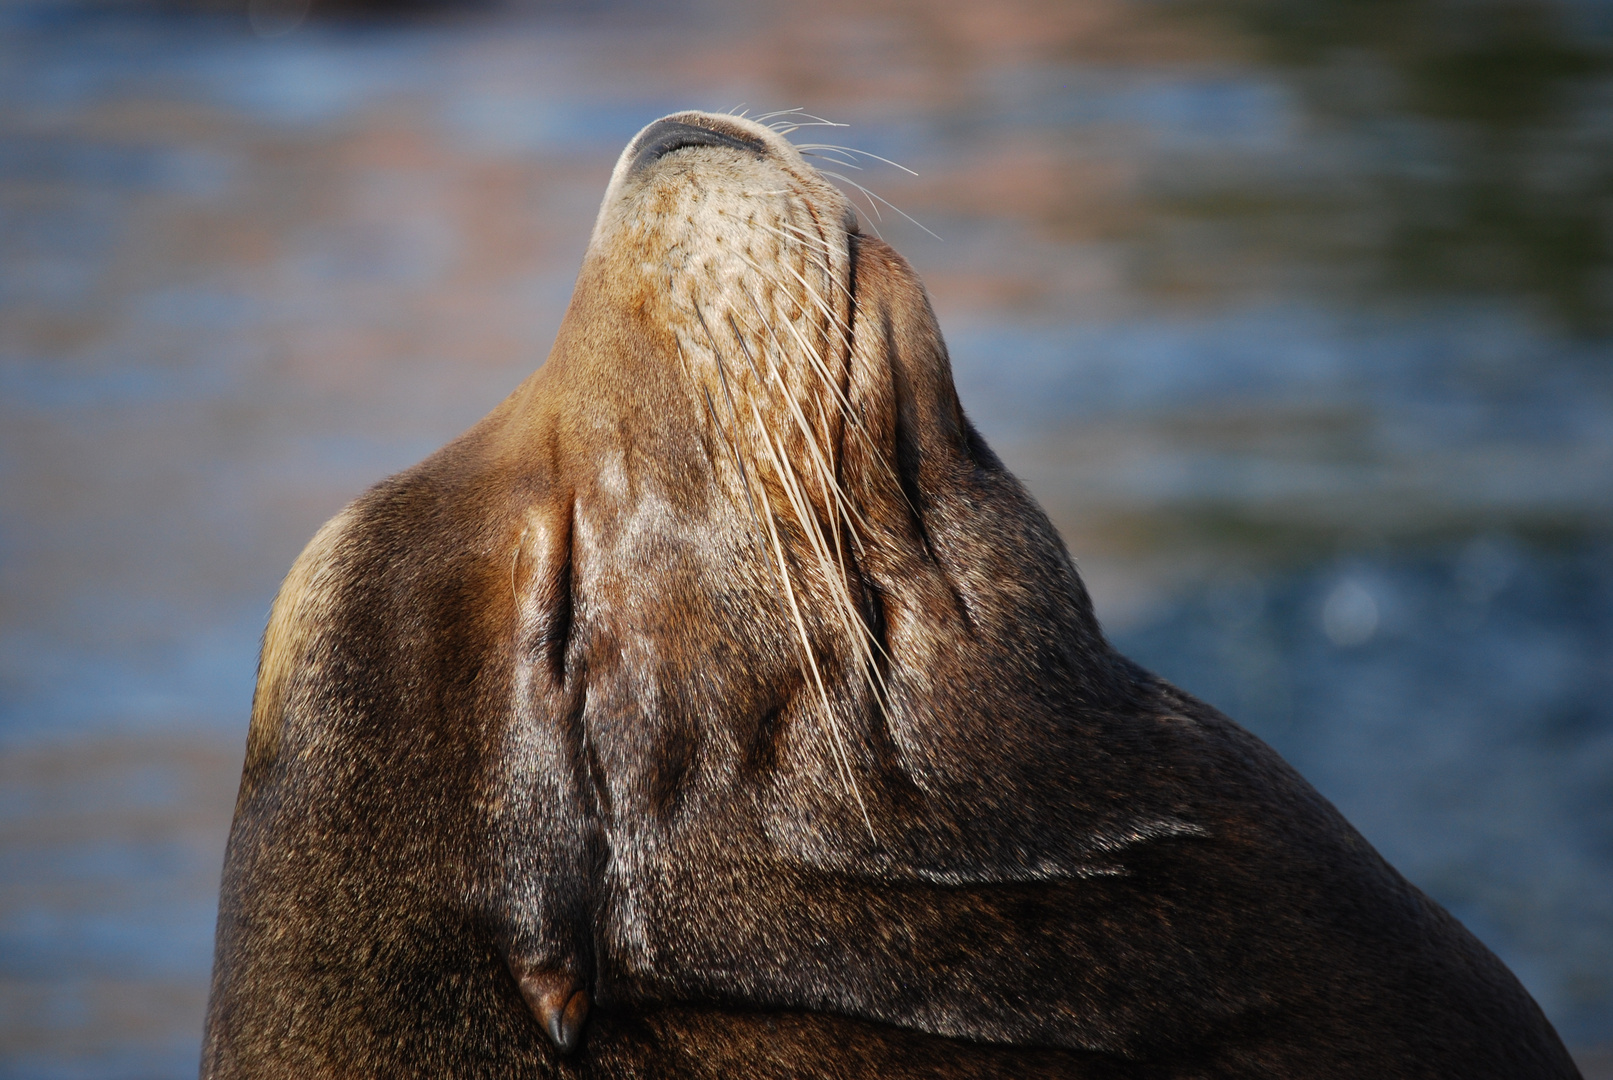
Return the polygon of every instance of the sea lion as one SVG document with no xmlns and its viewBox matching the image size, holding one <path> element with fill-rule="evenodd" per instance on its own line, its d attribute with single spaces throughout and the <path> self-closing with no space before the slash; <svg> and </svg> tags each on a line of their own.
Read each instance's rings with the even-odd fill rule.
<svg viewBox="0 0 1613 1080">
<path fill-rule="evenodd" d="M 849 203 L 776 130 L 743 118 L 686 112 L 652 123 L 626 148 L 614 172 L 550 358 L 484 420 L 423 463 L 374 487 L 321 529 L 286 577 L 266 630 L 241 787 L 224 873 L 202 1076 L 569 1076 L 1576 1077 L 1575 1068 L 1543 1014 L 1505 967 L 1455 920 L 1391 869 L 1321 796 L 1257 738 L 1112 650 L 1059 535 L 961 412 L 939 331 L 920 281 L 889 245 L 862 234 Z"/>
</svg>

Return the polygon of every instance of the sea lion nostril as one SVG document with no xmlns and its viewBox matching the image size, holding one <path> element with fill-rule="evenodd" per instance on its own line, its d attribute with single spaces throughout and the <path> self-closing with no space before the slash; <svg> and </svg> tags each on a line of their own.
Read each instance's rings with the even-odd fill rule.
<svg viewBox="0 0 1613 1080">
<path fill-rule="evenodd" d="M 766 146 L 760 139 L 745 135 L 712 129 L 676 120 L 662 120 L 645 129 L 639 136 L 629 173 L 637 174 L 663 156 L 683 148 L 701 146 L 725 147 L 760 154 L 766 153 Z"/>
</svg>

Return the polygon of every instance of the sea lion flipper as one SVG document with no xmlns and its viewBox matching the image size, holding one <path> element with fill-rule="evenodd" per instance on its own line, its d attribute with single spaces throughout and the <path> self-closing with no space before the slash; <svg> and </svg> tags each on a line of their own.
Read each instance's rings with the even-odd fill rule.
<svg viewBox="0 0 1613 1080">
<path fill-rule="evenodd" d="M 526 969 L 523 965 L 511 964 L 523 998 L 562 1055 L 569 1054 L 578 1044 L 589 1007 L 589 996 L 586 990 L 579 987 L 575 978 L 563 971 L 552 969 Z"/>
</svg>

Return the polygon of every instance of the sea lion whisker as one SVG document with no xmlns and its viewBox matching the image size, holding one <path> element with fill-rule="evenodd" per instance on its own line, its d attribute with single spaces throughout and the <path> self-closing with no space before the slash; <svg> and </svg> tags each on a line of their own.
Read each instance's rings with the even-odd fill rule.
<svg viewBox="0 0 1613 1080">
<path fill-rule="evenodd" d="M 861 515 L 849 502 L 842 488 L 833 477 L 827 458 L 827 452 L 821 447 L 800 407 L 799 399 L 793 393 L 769 354 L 764 353 L 764 360 L 768 365 L 771 378 L 779 386 L 787 407 L 801 432 L 816 466 L 820 471 L 822 478 L 819 485 L 824 488 L 826 502 L 832 497 L 844 513 L 854 514 L 859 521 L 863 520 Z"/>
<path fill-rule="evenodd" d="M 790 585 L 787 567 L 781 560 L 776 566 L 767 549 L 766 534 L 770 531 L 771 521 L 765 526 L 761 515 L 757 508 L 751 482 L 742 456 L 739 452 L 737 438 L 731 436 L 719 416 L 707 387 L 701 382 L 700 388 L 707 412 L 714 426 L 729 448 L 742 482 L 748 510 L 757 529 L 756 542 L 762 553 L 763 562 L 773 567 L 786 594 L 790 609 L 794 611 L 793 597 L 789 596 Z M 681 338 L 674 338 L 681 364 L 691 383 L 696 381 L 688 364 Z M 739 418 L 731 396 L 728 403 L 734 415 L 736 433 L 739 427 Z M 762 497 L 770 516 L 773 512 L 763 486 Z"/>
<path fill-rule="evenodd" d="M 803 157 L 814 157 L 833 162 L 840 166 L 860 171 L 864 168 L 851 160 L 830 151 L 819 151 L 797 148 Z"/>
<path fill-rule="evenodd" d="M 781 220 L 777 228 L 757 221 L 756 226 L 774 232 L 784 238 L 799 241 L 815 252 L 822 252 L 827 260 L 832 259 L 837 253 L 819 236 L 787 220 Z M 836 276 L 826 262 L 813 264 L 823 270 L 826 278 L 848 301 L 854 308 L 856 301 L 849 287 Z M 849 334 L 852 328 L 838 314 L 826 309 L 826 313 L 839 324 L 841 328 Z M 752 262 L 752 266 L 765 276 L 766 272 Z M 793 238 L 785 233 L 794 233 Z"/>
<path fill-rule="evenodd" d="M 792 116 L 792 121 L 801 126 L 816 126 L 851 127 L 849 123 L 836 122 L 805 112 L 803 107 L 797 107 L 777 111 L 755 118 L 758 122 L 762 122 L 783 116 Z M 801 121 L 810 121 L 802 124 Z"/>
<path fill-rule="evenodd" d="M 844 319 L 840 318 L 840 314 L 829 307 L 821 294 L 807 281 L 807 276 L 785 262 L 783 267 L 792 274 L 794 274 L 796 280 L 802 284 L 802 289 L 807 290 L 807 294 L 824 314 L 826 318 L 848 334 L 852 331 L 852 326 Z M 823 269 L 824 276 L 836 285 L 849 298 L 852 293 L 834 277 L 834 274 L 826 263 L 815 263 L 819 268 Z M 758 274 L 762 274 L 771 278 L 765 270 L 760 268 L 750 256 L 744 255 L 738 256 L 751 266 Z M 825 255 L 834 255 L 834 251 L 830 251 L 827 247 L 823 248 Z"/>
<path fill-rule="evenodd" d="M 823 445 L 828 446 L 832 444 L 832 430 L 824 403 L 824 397 L 821 393 L 814 396 L 813 402 L 817 416 L 817 432 Z M 841 522 L 844 517 L 843 513 L 830 515 L 830 522 L 835 548 L 837 552 L 842 550 Z M 837 489 L 841 489 L 837 475 L 829 479 Z M 849 530 L 851 526 L 848 518 L 846 522 Z M 841 565 L 843 571 L 844 565 L 842 554 Z"/>
<path fill-rule="evenodd" d="M 720 383 L 731 413 L 737 425 L 738 421 L 738 416 L 733 397 L 728 381 L 720 349 L 713 333 L 697 301 L 694 305 L 694 310 L 711 347 Z"/>
<path fill-rule="evenodd" d="M 731 308 L 725 314 L 726 319 L 738 345 L 759 386 L 766 387 L 767 379 L 756 363 L 750 347 Z"/>
<path fill-rule="evenodd" d="M 857 189 L 868 203 L 873 216 L 871 226 L 883 221 L 883 215 L 874 199 L 871 191 L 859 183 L 841 173 L 820 168 L 819 173 L 824 176 L 839 180 Z"/>
<path fill-rule="evenodd" d="M 835 312 L 831 309 L 812 285 L 797 271 L 791 267 L 787 267 L 823 314 L 840 330 L 849 336 L 853 329 Z M 739 253 L 737 257 L 754 269 L 763 280 L 787 293 L 784 283 L 763 268 L 745 255 Z M 804 314 L 806 308 L 797 301 L 798 310 Z M 753 297 L 751 303 L 757 307 L 760 315 L 759 306 Z M 825 273 L 832 281 L 833 275 Z M 803 342 L 803 347 L 810 348 Z M 785 323 L 790 324 L 787 318 Z"/>
<path fill-rule="evenodd" d="M 800 243 L 815 253 L 821 253 L 824 257 L 823 263 L 812 263 L 824 270 L 824 274 L 847 299 L 856 303 L 849 286 L 836 277 L 828 263 L 841 254 L 837 248 L 830 247 L 819 235 L 809 231 L 786 219 L 782 219 L 777 226 L 767 226 L 758 222 L 763 229 L 769 229 L 784 239 Z"/>
<path fill-rule="evenodd" d="M 827 417 L 824 417 L 824 428 L 821 440 L 815 437 L 800 408 L 799 401 L 790 389 L 769 354 L 764 353 L 764 360 L 769 368 L 769 376 L 764 376 L 758 368 L 733 312 L 728 311 L 727 320 L 738 344 L 761 385 L 766 388 L 770 381 L 777 381 L 793 416 L 802 432 L 820 475 L 819 488 L 823 491 L 826 504 L 832 498 L 839 512 L 830 516 L 835 522 L 845 517 L 852 540 L 858 551 L 862 551 L 862 541 L 856 530 L 858 522 L 866 527 L 866 521 L 858 509 L 851 503 L 830 466 L 830 456 L 824 448 L 829 445 Z M 823 416 L 822 398 L 820 394 L 817 400 L 819 414 Z"/>
<path fill-rule="evenodd" d="M 918 510 L 899 481 L 895 468 L 876 444 L 841 387 L 820 367 L 820 374 L 824 382 L 835 395 L 837 404 L 843 415 L 878 467 L 882 470 L 911 512 L 917 519 Z M 747 297 L 775 347 L 782 353 L 788 351 L 778 337 L 756 298 L 747 292 Z M 848 363 L 855 364 L 857 352 L 854 343 L 848 352 Z"/>
<path fill-rule="evenodd" d="M 829 307 L 827 303 L 817 291 L 800 272 L 786 264 L 785 269 L 795 276 L 805 290 L 808 296 L 824 315 L 843 332 L 849 335 L 852 328 L 835 312 Z"/>
<path fill-rule="evenodd" d="M 912 513 L 917 517 L 919 512 L 900 482 L 894 467 L 875 443 L 849 398 L 828 371 L 814 350 L 800 336 L 789 319 L 785 317 L 784 323 L 805 349 L 823 382 L 833 392 L 842 413 L 879 466 L 891 481 Z M 784 352 L 784 347 L 777 337 L 756 299 L 747 293 L 747 297 L 775 343 Z M 841 323 L 850 341 L 847 354 L 848 368 L 859 362 L 855 336 L 850 327 Z M 820 305 L 826 307 L 810 286 L 803 279 L 802 284 Z M 765 279 L 779 287 L 783 284 L 756 267 Z M 847 292 L 854 310 L 857 300 Z"/>
<path fill-rule="evenodd" d="M 820 523 L 813 512 L 790 458 L 778 447 L 775 453 L 775 465 L 780 468 L 781 483 L 818 562 L 819 571 L 831 593 L 837 618 L 846 637 L 858 655 L 865 679 L 869 678 L 868 672 L 876 669 L 869 645 L 872 635 L 850 595 L 844 562 L 834 558 L 830 551 Z M 884 702 L 879 693 L 880 688 L 870 678 L 870 685 L 883 710 Z"/>
<path fill-rule="evenodd" d="M 819 489 L 824 495 L 825 506 L 831 526 L 835 531 L 835 547 L 839 547 L 838 527 L 841 520 L 845 519 L 854 539 L 856 535 L 853 517 L 862 522 L 861 514 L 850 504 L 836 475 L 832 462 L 821 447 L 829 444 L 826 418 L 823 413 L 822 395 L 816 397 L 819 415 L 825 419 L 823 432 L 815 432 L 797 407 L 796 419 L 809 448 L 811 461 L 817 476 Z M 859 538 L 856 542 L 860 552 L 861 543 Z M 842 560 L 840 568 L 843 573 L 845 568 Z"/>
<path fill-rule="evenodd" d="M 896 473 L 893 466 L 888 462 L 857 414 L 851 403 L 839 386 L 831 380 L 826 379 L 846 418 L 851 424 L 868 451 L 886 472 L 892 481 L 896 482 Z M 781 352 L 787 351 L 761 308 L 759 301 L 746 289 L 745 294 L 753 309 L 765 328 L 768 336 Z M 848 356 L 854 356 L 854 348 Z"/>
<path fill-rule="evenodd" d="M 806 421 L 798 400 L 769 355 L 764 353 L 764 361 L 768 364 L 771 380 L 777 382 L 784 397 L 786 404 L 807 442 L 808 448 L 819 468 L 827 469 L 826 453 L 827 439 L 820 445 Z M 725 316 L 743 355 L 765 390 L 769 381 L 759 370 L 731 309 Z M 836 483 L 832 492 L 835 499 L 844 504 L 846 499 L 843 492 Z M 715 340 L 707 326 L 707 333 L 711 340 L 714 353 L 718 350 Z M 718 360 L 720 376 L 722 371 L 720 355 Z"/>
<path fill-rule="evenodd" d="M 674 335 L 674 342 L 680 365 L 687 381 L 691 385 L 703 385 L 697 380 L 685 354 L 681 335 Z"/>
<path fill-rule="evenodd" d="M 846 629 L 864 660 L 865 678 L 870 671 L 879 684 L 870 679 L 870 687 L 884 712 L 885 704 L 883 677 L 879 672 L 870 645 L 889 657 L 850 595 L 849 586 L 845 585 L 850 579 L 843 536 L 849 536 L 859 556 L 864 550 L 858 527 L 859 523 L 866 526 L 861 514 L 857 512 L 855 522 L 850 512 L 852 508 L 844 498 L 839 501 L 841 513 L 829 515 L 837 571 L 837 594 L 846 608 Z M 829 441 L 830 419 L 825 407 L 823 394 L 814 398 L 825 444 Z M 825 483 L 834 485 L 837 490 L 844 490 L 836 476 L 825 478 Z M 843 521 L 845 528 L 843 533 L 841 527 Z"/>
<path fill-rule="evenodd" d="M 797 277 L 803 287 L 807 289 L 816 304 L 831 321 L 837 324 L 838 328 L 847 334 L 851 333 L 851 327 L 823 301 L 820 295 L 806 282 L 805 278 L 792 268 L 789 268 Z M 785 284 L 746 256 L 741 254 L 739 258 L 750 266 L 769 283 L 782 288 Z M 832 279 L 832 275 L 826 274 Z"/>
<path fill-rule="evenodd" d="M 819 170 L 822 175 L 838 179 L 855 187 L 869 199 L 871 208 L 875 200 L 882 203 L 937 240 L 943 239 L 940 236 L 892 203 L 848 177 L 836 172 L 825 170 Z M 876 207 L 874 207 L 876 218 L 883 220 Z"/>
<path fill-rule="evenodd" d="M 856 522 L 866 523 L 859 512 L 849 501 L 836 476 L 826 449 L 828 442 L 828 421 L 823 411 L 822 394 L 817 397 L 818 410 L 824 426 L 821 440 L 801 409 L 800 402 L 767 354 L 764 358 L 807 447 L 831 523 L 836 527 L 835 550 L 843 551 L 838 532 L 839 521 L 844 518 L 855 545 L 861 550 L 861 541 L 856 531 Z M 821 546 L 816 517 L 803 505 L 797 504 L 797 512 L 804 530 L 826 560 L 837 564 L 838 576 L 830 578 L 843 590 L 846 570 L 843 554 L 839 559 L 827 560 L 827 549 Z M 738 420 L 717 341 L 697 304 L 696 313 L 708 337 L 731 412 Z M 757 371 L 754 359 L 731 311 L 726 315 L 731 329 L 753 371 Z M 787 480 L 794 484 L 793 465 L 787 455 L 782 459 L 792 469 Z M 845 598 L 849 608 L 849 591 Z"/>
<path fill-rule="evenodd" d="M 871 648 L 876 642 L 849 590 L 849 576 L 837 528 L 841 516 L 845 517 L 849 532 L 861 550 L 853 515 L 861 522 L 861 516 L 849 502 L 822 452 L 797 400 L 775 370 L 775 374 L 810 451 L 832 525 L 837 526 L 833 553 L 796 475 L 792 459 L 780 449 L 775 459 L 781 481 L 796 513 L 800 525 L 819 562 L 820 570 L 833 597 L 842 629 L 858 654 L 864 674 L 882 710 L 885 706 L 884 684 Z M 827 502 L 831 491 L 842 514 L 836 515 Z M 816 400 L 827 429 L 821 393 Z"/>
<path fill-rule="evenodd" d="M 820 449 L 811 432 L 810 427 L 800 409 L 798 401 L 788 389 L 788 385 L 769 353 L 763 352 L 764 360 L 768 365 L 771 379 L 777 382 L 786 395 L 787 403 L 804 435 L 813 454 L 821 459 L 820 464 L 828 473 L 826 453 Z M 816 371 L 831 388 L 838 391 L 823 362 L 812 347 L 786 319 L 787 324 L 801 346 L 811 358 Z M 854 514 L 860 522 L 862 515 L 849 505 L 838 483 L 833 483 L 831 487 L 835 497 L 842 507 Z M 763 324 L 782 354 L 787 351 L 763 315 Z M 730 321 L 749 360 L 750 355 L 730 311 Z M 849 416 L 849 403 L 844 403 L 844 408 Z M 758 316 L 762 315 L 758 306 Z M 756 301 L 751 297 L 754 306 Z"/>
<path fill-rule="evenodd" d="M 804 660 L 823 705 L 826 727 L 837 766 L 848 791 L 857 804 L 871 838 L 875 835 L 868 812 L 852 771 L 848 753 L 842 742 L 837 719 L 813 651 L 809 634 L 788 571 L 788 563 L 776 523 L 776 516 L 764 484 L 760 489 L 767 514 L 765 519 L 774 550 L 787 601 L 803 652 Z M 784 474 L 784 466 L 753 400 L 751 406 L 765 445 L 780 476 Z"/>
<path fill-rule="evenodd" d="M 812 150 L 829 151 L 837 151 L 867 157 L 895 167 L 914 176 L 919 176 L 917 172 L 892 160 L 870 152 L 853 147 L 833 144 L 795 144 L 798 151 Z"/>
<path fill-rule="evenodd" d="M 860 425 L 842 388 L 829 370 L 821 355 L 802 336 L 795 328 L 791 320 L 785 319 L 786 325 L 797 339 L 808 356 L 811 367 L 825 388 L 830 391 L 837 410 L 841 417 L 849 421 L 861 436 Z M 867 523 L 860 512 L 841 499 L 841 505 L 855 517 L 856 523 L 865 527 Z M 828 439 L 828 426 L 827 417 L 823 411 L 823 399 L 824 395 L 820 393 L 817 398 L 820 415 L 823 419 L 825 439 Z M 861 550 L 861 541 L 856 529 L 852 528 L 852 535 L 859 551 Z M 803 286 L 812 294 L 811 286 L 803 282 Z M 838 478 L 836 478 L 835 490 L 839 491 Z M 819 299 L 819 307 L 827 307 Z M 850 350 L 848 342 L 847 356 L 849 360 Z"/>
<path fill-rule="evenodd" d="M 760 530 L 761 524 L 747 470 L 739 450 L 737 437 L 732 436 L 720 420 L 708 389 L 703 382 L 696 381 L 683 349 L 683 343 L 681 337 L 673 339 L 686 377 L 691 385 L 699 385 L 710 418 L 719 435 L 728 447 L 737 469 L 745 495 L 747 506 L 753 522 Z M 739 427 L 738 416 L 735 412 L 735 432 Z M 731 398 L 729 409 L 733 409 Z"/>
<path fill-rule="evenodd" d="M 702 385 L 701 390 L 709 415 L 728 447 L 738 470 L 748 509 L 754 523 L 759 527 L 761 523 L 754 499 L 747 471 L 742 458 L 738 451 L 737 443 L 729 434 L 722 424 L 717 414 L 708 389 Z"/>
<path fill-rule="evenodd" d="M 832 565 L 821 523 L 814 512 L 803 482 L 796 470 L 793 462 L 781 446 L 777 448 L 780 480 L 803 532 L 818 559 L 820 571 Z M 833 576 L 828 576 L 828 582 L 833 588 Z M 769 433 L 769 440 L 776 438 Z"/>
<path fill-rule="evenodd" d="M 860 424 L 842 388 L 828 369 L 826 362 L 815 347 L 796 328 L 793 320 L 786 316 L 781 320 L 805 353 L 812 367 L 825 384 L 834 394 L 843 414 L 860 428 Z M 853 337 L 851 327 L 839 318 L 805 278 L 791 268 L 797 279 L 818 308 L 846 334 L 850 356 L 849 342 Z M 764 323 L 777 342 L 776 335 L 763 315 Z M 797 301 L 798 311 L 803 315 L 807 314 L 805 307 Z M 767 278 L 776 285 L 783 284 L 772 278 Z M 782 341 L 778 343 L 783 352 Z M 753 306 L 757 303 L 752 297 Z M 870 440 L 870 449 L 874 449 Z"/>
<path fill-rule="evenodd" d="M 832 258 L 836 253 L 825 241 L 802 230 L 796 229 L 797 235 L 793 235 L 785 229 L 773 226 L 763 222 L 756 221 L 749 223 L 754 227 L 770 232 L 790 243 L 799 243 L 816 253 L 822 254 L 827 258 Z M 824 266 L 825 271 L 829 268 Z"/>
<path fill-rule="evenodd" d="M 805 229 L 786 218 L 782 218 L 776 227 L 794 232 L 800 237 L 807 240 L 821 242 L 821 236 Z"/>
<path fill-rule="evenodd" d="M 800 525 L 826 573 L 826 578 L 832 589 L 844 581 L 844 563 L 839 564 L 839 576 L 826 572 L 836 561 L 829 557 L 828 545 L 822 533 L 822 527 L 796 471 L 793 459 L 778 445 L 775 457 L 776 470 L 795 511 Z M 837 502 L 844 512 L 851 510 L 795 394 L 774 368 L 774 373 L 789 411 L 806 444 L 830 521 L 839 521 L 831 502 Z M 762 431 L 772 449 L 772 432 L 763 425 Z M 757 412 L 758 424 L 763 423 Z"/>
<path fill-rule="evenodd" d="M 835 277 L 831 264 L 838 253 L 826 246 L 815 246 L 812 238 L 793 236 L 788 232 L 758 223 L 757 227 L 772 232 L 786 243 L 802 245 L 813 256 L 821 255 L 822 259 L 810 257 L 806 260 L 815 271 L 821 271 L 822 275 L 854 305 L 855 300 L 848 288 Z M 852 327 L 842 316 L 824 301 L 821 294 L 806 279 L 800 272 L 790 267 L 791 272 L 808 292 L 824 315 L 842 331 L 849 335 Z M 785 284 L 745 254 L 738 254 L 738 258 L 754 270 L 761 279 L 779 289 Z"/>
</svg>

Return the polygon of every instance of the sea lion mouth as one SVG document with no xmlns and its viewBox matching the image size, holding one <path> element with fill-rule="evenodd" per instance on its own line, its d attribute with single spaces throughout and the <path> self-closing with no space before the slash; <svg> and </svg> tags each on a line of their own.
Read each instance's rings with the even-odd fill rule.
<svg viewBox="0 0 1613 1080">
<path fill-rule="evenodd" d="M 669 338 L 678 362 L 703 389 L 767 399 L 769 388 L 802 393 L 801 377 L 810 369 L 820 379 L 843 383 L 854 305 L 852 280 L 856 215 L 843 195 L 811 167 L 784 137 L 758 123 L 737 117 L 686 111 L 650 124 L 628 145 L 618 161 L 591 239 L 588 261 L 608 265 L 614 293 L 643 313 L 641 333 Z"/>
</svg>

